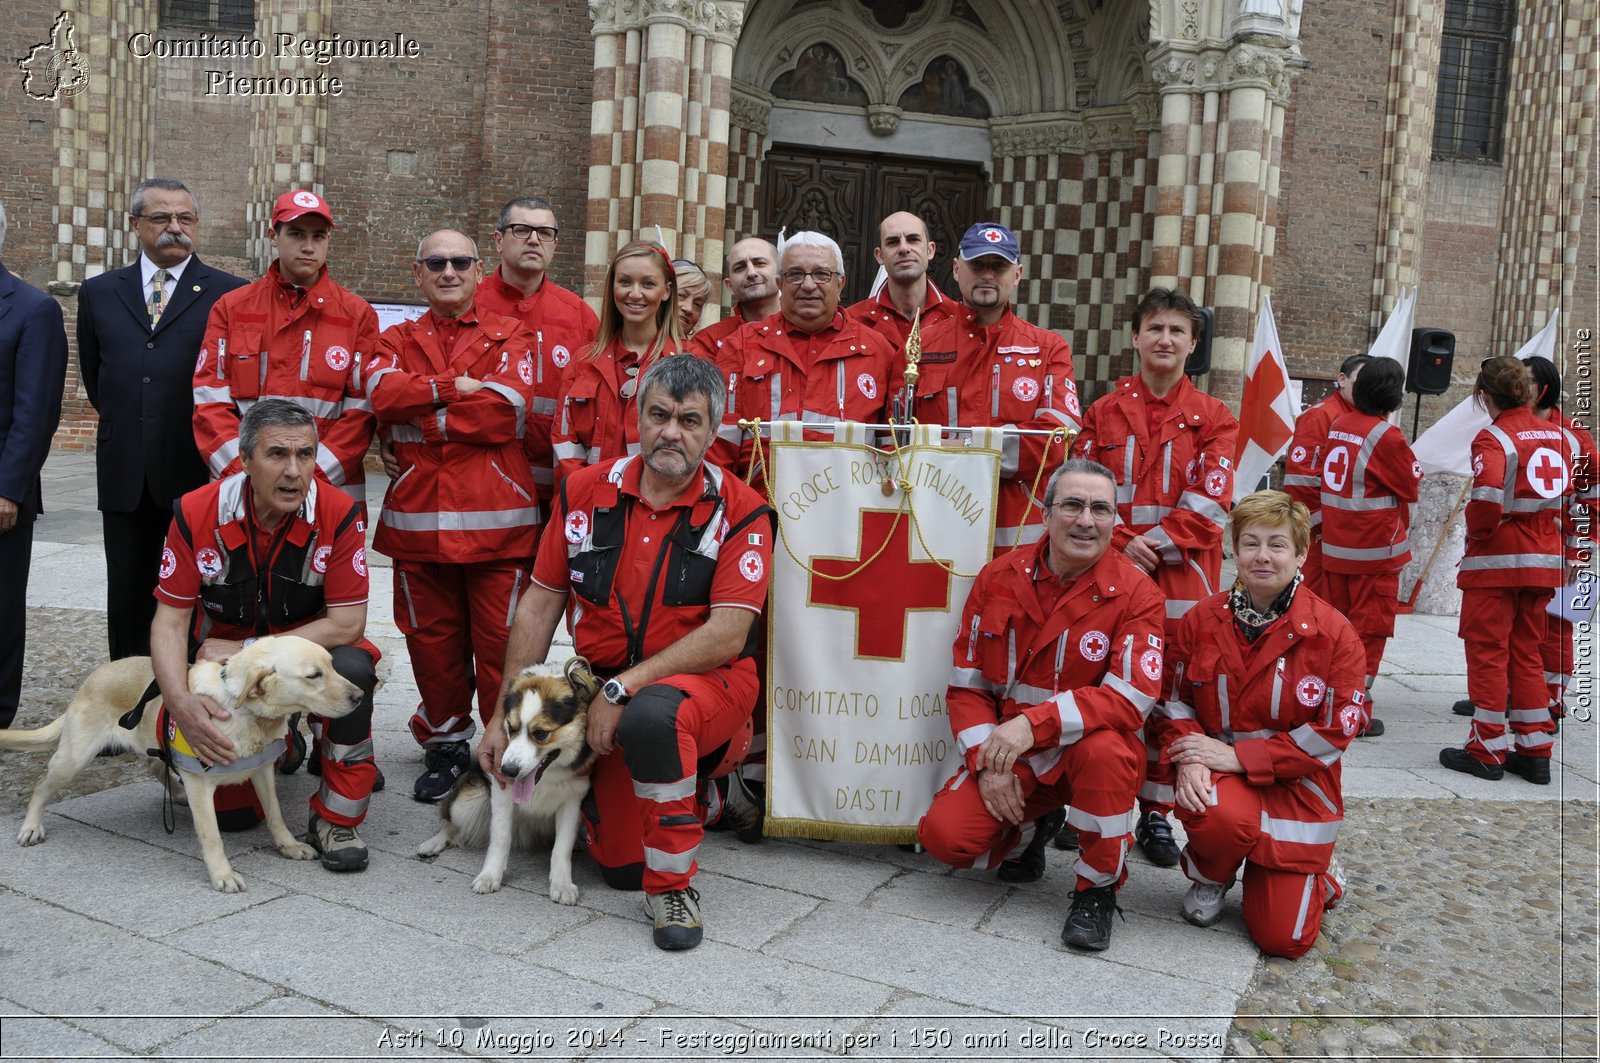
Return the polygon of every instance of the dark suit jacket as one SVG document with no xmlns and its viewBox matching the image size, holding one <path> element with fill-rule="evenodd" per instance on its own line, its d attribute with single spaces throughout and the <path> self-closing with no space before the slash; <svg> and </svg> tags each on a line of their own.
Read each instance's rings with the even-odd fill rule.
<svg viewBox="0 0 1600 1063">
<path fill-rule="evenodd" d="M 138 507 L 146 480 L 155 501 L 165 507 L 185 493 L 208 482 L 208 471 L 196 448 L 193 429 L 193 376 L 211 307 L 221 295 L 248 282 L 206 265 L 196 256 L 189 261 L 155 330 L 150 328 L 139 263 L 86 280 L 79 289 L 77 327 L 81 374 L 89 399 L 99 413 L 97 440 L 98 505 L 102 511 L 131 512 Z"/>
<path fill-rule="evenodd" d="M 0 264 L 0 495 L 19 504 L 18 522 L 31 521 L 40 511 L 40 474 L 59 420 L 67 359 L 67 344 L 62 310 L 54 298 L 16 278 Z"/>
</svg>

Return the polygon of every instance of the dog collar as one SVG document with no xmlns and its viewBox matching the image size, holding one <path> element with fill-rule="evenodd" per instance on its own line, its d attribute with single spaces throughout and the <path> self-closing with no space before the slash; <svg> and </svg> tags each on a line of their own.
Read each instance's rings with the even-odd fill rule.
<svg viewBox="0 0 1600 1063">
<path fill-rule="evenodd" d="M 202 774 L 214 771 L 220 773 L 250 772 L 265 764 L 275 762 L 286 748 L 285 739 L 281 737 L 251 756 L 234 760 L 227 763 L 208 766 L 197 757 L 175 720 L 163 705 L 160 726 L 164 738 L 163 747 L 168 758 L 174 767 L 197 774 Z"/>
</svg>

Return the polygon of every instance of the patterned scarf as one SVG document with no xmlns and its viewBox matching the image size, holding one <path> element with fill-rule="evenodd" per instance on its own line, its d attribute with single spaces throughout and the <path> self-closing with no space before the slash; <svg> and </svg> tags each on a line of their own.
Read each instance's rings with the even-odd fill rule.
<svg viewBox="0 0 1600 1063">
<path fill-rule="evenodd" d="M 1269 605 L 1265 611 L 1255 609 L 1251 596 L 1242 579 L 1237 579 L 1230 592 L 1230 607 L 1237 626 L 1248 642 L 1252 643 L 1271 625 L 1283 616 L 1289 609 L 1302 577 L 1298 572 L 1287 586 Z"/>
</svg>

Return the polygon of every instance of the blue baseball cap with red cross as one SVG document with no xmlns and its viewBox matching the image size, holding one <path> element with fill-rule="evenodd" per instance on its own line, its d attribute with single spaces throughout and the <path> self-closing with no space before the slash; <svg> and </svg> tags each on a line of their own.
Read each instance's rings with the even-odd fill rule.
<svg viewBox="0 0 1600 1063">
<path fill-rule="evenodd" d="M 1006 227 L 995 223 L 981 222 L 970 226 L 959 243 L 959 257 L 964 261 L 970 261 L 988 255 L 999 255 L 1015 265 L 1020 259 L 1020 246 L 1016 234 Z"/>
</svg>

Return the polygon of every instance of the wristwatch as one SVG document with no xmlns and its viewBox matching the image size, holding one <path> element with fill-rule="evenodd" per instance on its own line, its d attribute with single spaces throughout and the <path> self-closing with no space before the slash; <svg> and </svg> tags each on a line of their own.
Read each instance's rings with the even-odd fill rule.
<svg viewBox="0 0 1600 1063">
<path fill-rule="evenodd" d="M 620 706 L 626 704 L 632 696 L 617 678 L 611 678 L 602 687 L 602 696 L 609 702 Z"/>
</svg>

